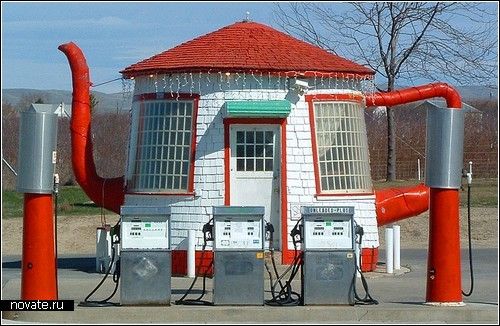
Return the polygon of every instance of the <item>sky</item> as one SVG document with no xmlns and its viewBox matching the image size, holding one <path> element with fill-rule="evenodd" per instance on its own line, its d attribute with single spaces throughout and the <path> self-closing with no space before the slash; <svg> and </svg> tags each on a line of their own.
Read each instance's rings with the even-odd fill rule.
<svg viewBox="0 0 500 326">
<path fill-rule="evenodd" d="M 103 2 L 83 2 L 78 3 L 62 2 L 2 2 L 2 88 L 22 88 L 71 90 L 71 78 L 69 66 L 65 55 L 57 49 L 60 44 L 72 41 L 81 48 L 85 56 L 90 70 L 91 80 L 95 85 L 120 77 L 119 71 L 130 65 L 164 51 L 186 41 L 208 33 L 246 18 L 248 10 L 250 20 L 275 27 L 272 2 L 140 2 L 107 3 Z M 93 90 L 109 93 L 121 92 L 123 88 L 121 81 L 117 81 L 93 88 Z"/>
<path fill-rule="evenodd" d="M 1 45 L 2 65 L 2 88 L 23 88 L 71 90 L 71 76 L 67 58 L 56 48 L 61 44 L 73 41 L 82 49 L 90 69 L 91 81 L 96 85 L 121 77 L 120 71 L 130 65 L 171 48 L 184 42 L 244 19 L 248 16 L 250 20 L 265 24 L 280 30 L 274 17 L 273 10 L 276 5 L 272 2 L 60 2 L 32 2 L 2 1 Z M 108 93 L 123 92 L 124 86 L 119 80 L 99 86 L 93 87 L 93 90 Z M 344 4 L 338 4 L 340 11 Z"/>
</svg>

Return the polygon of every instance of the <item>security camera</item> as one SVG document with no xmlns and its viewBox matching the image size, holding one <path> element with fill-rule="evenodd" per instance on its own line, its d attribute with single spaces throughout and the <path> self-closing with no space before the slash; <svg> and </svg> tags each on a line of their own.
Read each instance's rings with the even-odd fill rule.
<svg viewBox="0 0 500 326">
<path fill-rule="evenodd" d="M 300 80 L 296 79 L 298 80 L 291 80 L 291 82 L 290 87 L 295 88 L 308 88 L 309 86 L 307 81 Z"/>
<path fill-rule="evenodd" d="M 303 95 L 307 89 L 308 90 L 310 88 L 307 81 L 305 81 L 296 79 L 290 81 L 290 89 L 292 89 L 296 90 L 299 95 Z"/>
</svg>

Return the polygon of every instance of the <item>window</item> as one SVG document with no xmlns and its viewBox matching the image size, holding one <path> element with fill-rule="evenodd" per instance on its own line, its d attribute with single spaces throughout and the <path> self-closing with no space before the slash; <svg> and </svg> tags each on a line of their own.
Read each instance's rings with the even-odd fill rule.
<svg viewBox="0 0 500 326">
<path fill-rule="evenodd" d="M 191 168 L 191 150 L 194 126 L 193 116 L 194 112 L 193 101 L 162 101 L 145 101 L 139 102 L 139 110 L 134 117 L 137 121 L 137 127 L 135 155 L 135 163 L 133 167 L 129 185 L 129 189 L 133 191 L 164 192 L 188 192 L 190 179 L 189 172 Z"/>
<path fill-rule="evenodd" d="M 274 143 L 274 131 L 236 131 L 236 167 L 237 171 L 255 172 L 269 171 L 273 171 Z"/>
<path fill-rule="evenodd" d="M 315 102 L 314 107 L 314 115 L 317 158 L 319 181 L 320 188 L 322 193 L 371 193 L 372 189 L 365 122 L 362 108 L 359 103 L 345 102 Z"/>
</svg>

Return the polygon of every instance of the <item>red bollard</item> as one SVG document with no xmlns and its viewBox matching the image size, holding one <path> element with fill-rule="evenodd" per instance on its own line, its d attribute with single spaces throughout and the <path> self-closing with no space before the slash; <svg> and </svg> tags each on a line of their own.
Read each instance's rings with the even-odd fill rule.
<svg viewBox="0 0 500 326">
<path fill-rule="evenodd" d="M 24 200 L 23 240 L 21 294 L 21 300 L 58 300 L 57 287 L 55 246 L 54 235 L 53 208 L 53 203 L 52 194 L 42 194 L 24 193 Z"/>
<path fill-rule="evenodd" d="M 459 216 L 459 193 L 458 189 L 446 189 L 430 188 L 429 219 L 429 246 L 427 274 L 426 303 L 431 304 L 435 303 L 442 304 L 462 304 L 461 284 L 460 239 Z"/>
</svg>

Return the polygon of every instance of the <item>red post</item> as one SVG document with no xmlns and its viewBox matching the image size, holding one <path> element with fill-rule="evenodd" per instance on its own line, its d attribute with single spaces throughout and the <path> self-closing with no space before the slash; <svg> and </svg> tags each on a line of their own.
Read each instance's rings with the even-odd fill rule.
<svg viewBox="0 0 500 326">
<path fill-rule="evenodd" d="M 56 267 L 53 214 L 53 205 L 52 194 L 42 194 L 24 193 L 24 200 L 23 240 L 21 294 L 21 300 L 58 300 L 57 288 Z"/>
<path fill-rule="evenodd" d="M 429 248 L 427 274 L 426 303 L 462 303 L 461 282 L 460 243 L 459 212 L 459 193 L 458 189 L 446 189 L 430 188 L 429 217 Z"/>
</svg>

